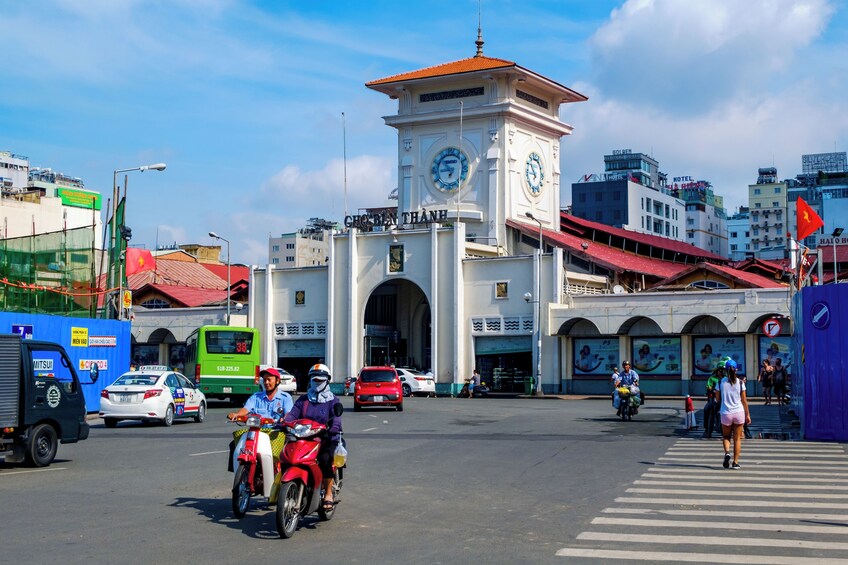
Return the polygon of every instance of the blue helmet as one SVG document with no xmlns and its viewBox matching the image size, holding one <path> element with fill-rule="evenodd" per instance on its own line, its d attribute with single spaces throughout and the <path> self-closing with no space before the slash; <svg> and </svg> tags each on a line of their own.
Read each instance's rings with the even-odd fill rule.
<svg viewBox="0 0 848 565">
<path fill-rule="evenodd" d="M 725 368 L 728 369 L 738 370 L 738 366 L 737 364 L 734 360 L 730 359 L 728 359 L 725 363 Z"/>
</svg>

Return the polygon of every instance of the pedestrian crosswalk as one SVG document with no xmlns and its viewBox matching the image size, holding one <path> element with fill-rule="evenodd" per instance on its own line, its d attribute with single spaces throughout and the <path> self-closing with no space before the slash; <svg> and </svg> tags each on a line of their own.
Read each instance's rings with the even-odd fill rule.
<svg viewBox="0 0 848 565">
<path fill-rule="evenodd" d="M 722 448 L 718 441 L 687 437 L 680 439 L 630 484 L 622 496 L 615 498 L 615 505 L 602 510 L 573 542 L 557 551 L 556 555 L 567 559 L 569 563 L 590 563 L 602 561 L 683 562 L 757 564 L 848 564 L 848 454 L 842 444 L 761 440 L 743 442 L 739 471 L 722 468 Z"/>
<path fill-rule="evenodd" d="M 752 404 L 750 404 L 750 411 L 752 419 L 749 429 L 754 438 L 782 438 L 787 432 L 784 420 L 790 419 L 786 416 L 787 406 Z M 696 415 L 697 428 L 687 431 L 687 437 L 701 437 L 706 428 L 704 410 L 697 410 Z M 720 437 L 722 432 L 718 429 L 713 432 L 713 437 Z"/>
</svg>

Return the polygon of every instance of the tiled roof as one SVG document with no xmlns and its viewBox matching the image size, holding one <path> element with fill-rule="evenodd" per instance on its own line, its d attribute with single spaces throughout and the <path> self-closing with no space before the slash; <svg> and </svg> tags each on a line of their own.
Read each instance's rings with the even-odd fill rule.
<svg viewBox="0 0 848 565">
<path fill-rule="evenodd" d="M 230 278 L 231 286 L 242 280 L 249 282 L 250 268 L 242 265 L 236 265 L 232 264 L 230 267 Z M 202 265 L 207 269 L 226 282 L 227 278 L 227 264 L 213 264 L 203 263 Z"/>
<path fill-rule="evenodd" d="M 729 260 L 724 257 L 686 243 L 668 238 L 631 231 L 588 220 L 562 212 L 561 217 L 562 227 L 582 234 L 589 239 L 593 239 L 591 231 L 612 235 L 672 252 L 679 253 L 695 258 L 700 258 L 725 263 Z M 596 235 L 594 239 L 598 239 Z"/>
<path fill-rule="evenodd" d="M 147 284 L 160 284 L 182 286 L 203 289 L 215 289 L 222 290 L 226 289 L 226 265 L 224 271 L 223 277 L 219 276 L 204 264 L 160 258 L 156 262 L 156 269 L 136 273 L 128 277 L 128 285 L 130 289 L 138 289 Z M 233 281 L 238 280 L 232 276 Z"/>
<path fill-rule="evenodd" d="M 787 286 L 772 278 L 762 276 L 751 272 L 735 269 L 726 265 L 719 265 L 702 263 L 701 266 L 714 271 L 723 273 L 730 277 L 748 284 L 753 287 L 762 288 L 778 288 Z"/>
<path fill-rule="evenodd" d="M 174 301 L 180 303 L 172 305 L 178 307 L 193 307 L 217 304 L 226 302 L 227 294 L 225 290 L 202 289 L 183 286 L 156 284 L 149 284 L 135 291 L 139 298 L 143 300 L 143 294 L 149 291 L 154 291 L 169 297 Z"/>
<path fill-rule="evenodd" d="M 638 255 L 594 241 L 589 241 L 584 238 L 562 231 L 543 230 L 543 239 L 548 244 L 568 250 L 575 256 L 583 257 L 603 267 L 616 272 L 636 272 L 662 279 L 669 277 L 687 268 L 687 265 Z M 536 224 L 526 224 L 507 219 L 507 226 L 514 228 L 531 237 L 538 236 L 539 229 Z M 589 246 L 583 250 L 584 243 Z"/>
<path fill-rule="evenodd" d="M 479 56 L 442 64 L 410 72 L 403 73 L 365 83 L 368 87 L 395 82 L 452 75 L 458 74 L 499 68 L 516 67 L 516 63 L 501 59 Z"/>
<path fill-rule="evenodd" d="M 781 288 L 787 286 L 771 278 L 767 277 L 751 272 L 740 270 L 727 265 L 720 265 L 702 262 L 695 265 L 691 265 L 682 271 L 664 280 L 657 283 L 653 288 L 663 290 L 661 287 L 665 287 L 665 290 L 680 288 L 675 283 L 686 276 L 697 271 L 709 271 L 718 275 L 726 278 L 743 287 L 750 288 Z"/>
</svg>

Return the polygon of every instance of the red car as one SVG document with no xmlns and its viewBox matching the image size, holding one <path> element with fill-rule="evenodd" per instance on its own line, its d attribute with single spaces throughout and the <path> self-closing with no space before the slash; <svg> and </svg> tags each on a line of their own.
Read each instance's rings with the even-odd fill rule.
<svg viewBox="0 0 848 565">
<path fill-rule="evenodd" d="M 389 366 L 368 366 L 361 370 L 355 384 L 354 393 L 354 411 L 360 411 L 363 407 L 380 406 L 394 407 L 398 411 L 403 411 L 403 397 L 400 379 L 395 369 Z"/>
</svg>

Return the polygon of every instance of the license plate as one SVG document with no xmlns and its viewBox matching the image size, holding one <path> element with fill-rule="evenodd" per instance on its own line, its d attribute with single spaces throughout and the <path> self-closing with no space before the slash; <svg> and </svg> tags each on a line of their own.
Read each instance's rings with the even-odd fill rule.
<svg viewBox="0 0 848 565">
<path fill-rule="evenodd" d="M 432 385 L 433 383 L 433 381 L 428 379 L 427 381 L 426 381 L 428 385 Z"/>
<path fill-rule="evenodd" d="M 135 395 L 132 393 L 124 393 L 122 394 L 118 394 L 116 398 L 116 399 L 118 403 L 131 403 L 133 400 Z"/>
<path fill-rule="evenodd" d="M 373 399 L 374 402 L 382 402 L 384 399 L 384 397 L 382 396 L 374 396 Z"/>
<path fill-rule="evenodd" d="M 223 387 L 223 392 L 226 393 L 232 393 L 232 387 Z"/>
</svg>

